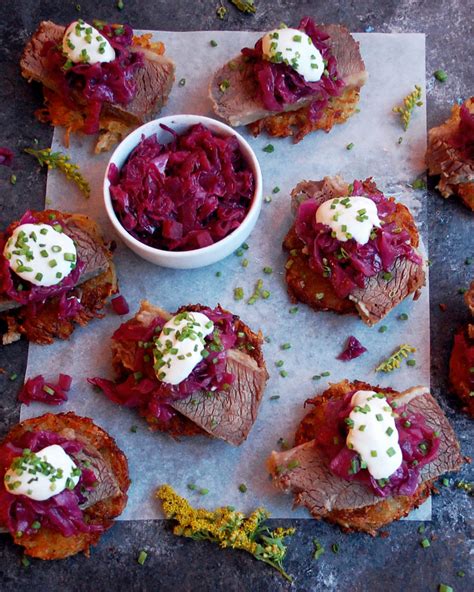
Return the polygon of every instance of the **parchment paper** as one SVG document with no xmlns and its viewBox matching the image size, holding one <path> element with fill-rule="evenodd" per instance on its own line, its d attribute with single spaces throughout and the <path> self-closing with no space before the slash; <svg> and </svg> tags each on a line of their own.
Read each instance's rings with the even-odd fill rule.
<svg viewBox="0 0 474 592">
<path fill-rule="evenodd" d="M 272 341 L 263 347 L 270 375 L 260 413 L 247 441 L 238 448 L 204 437 L 184 438 L 179 443 L 162 433 L 151 433 L 135 412 L 112 404 L 85 381 L 90 376 L 111 377 L 109 337 L 125 318 L 116 316 L 109 307 L 107 317 L 76 330 L 70 340 L 46 347 L 30 346 L 27 376 L 42 374 L 54 380 L 60 371 L 74 376 L 69 402 L 59 409 L 35 404 L 22 408 L 22 419 L 50 411 L 72 411 L 90 417 L 113 435 L 129 459 L 132 483 L 129 502 L 121 519 L 145 519 L 162 517 L 160 504 L 152 497 L 157 486 L 168 482 L 194 502 L 209 507 L 232 504 L 245 511 L 264 504 L 275 517 L 308 517 L 306 510 L 291 511 L 292 498 L 273 489 L 264 462 L 281 436 L 291 442 L 296 426 L 304 414 L 303 401 L 326 388 L 329 380 L 359 379 L 403 389 L 415 385 L 430 385 L 428 285 L 417 302 L 406 301 L 388 316 L 386 334 L 365 326 L 359 318 L 314 312 L 302 304 L 292 315 L 283 278 L 285 258 L 280 245 L 290 223 L 289 192 L 298 181 L 339 173 L 348 180 L 373 176 L 381 189 L 406 203 L 417 216 L 418 223 L 424 231 L 423 193 L 411 190 L 407 185 L 422 173 L 426 133 L 426 107 L 417 108 L 407 133 L 402 130 L 397 116 L 390 111 L 418 84 L 425 88 L 425 37 L 420 34 L 357 34 L 370 79 L 361 92 L 360 113 L 328 133 L 313 133 L 296 146 L 288 139 L 251 138 L 244 128 L 239 130 L 251 143 L 262 165 L 265 195 L 272 195 L 272 202 L 264 204 L 257 226 L 248 240 L 247 269 L 234 253 L 222 262 L 200 270 L 183 271 L 163 269 L 144 262 L 120 244 L 115 257 L 122 292 L 134 313 L 143 297 L 173 312 L 182 304 L 199 302 L 213 306 L 219 303 L 240 315 L 254 330 L 261 329 Z M 177 65 L 176 82 L 163 115 L 177 113 L 212 114 L 207 89 L 211 74 L 223 63 L 239 53 L 241 47 L 253 44 L 260 34 L 247 32 L 154 32 Z M 91 183 L 92 197 L 86 201 L 75 187 L 54 170 L 48 175 L 46 207 L 90 214 L 100 222 L 107 236 L 114 237 L 102 204 L 102 178 L 109 155 L 93 156 L 91 138 L 74 136 L 69 152 Z M 416 367 L 406 367 L 390 375 L 374 374 L 374 368 L 403 342 L 417 347 Z M 359 359 L 346 363 L 335 360 L 349 335 L 354 335 L 370 350 Z M 262 278 L 272 297 L 249 306 L 246 302 L 258 278 Z M 234 302 L 233 288 L 243 286 L 246 300 Z M 205 496 L 189 491 L 189 482 L 210 491 Z M 282 358 L 288 377 L 282 378 L 274 363 Z M 62 149 L 60 131 L 55 130 L 52 149 Z M 328 370 L 331 375 L 316 382 L 311 376 Z M 276 147 L 272 155 L 261 151 L 270 141 Z M 430 507 L 428 503 L 417 517 L 430 518 Z M 262 267 L 271 266 L 275 272 L 270 276 L 263 274 Z M 410 316 L 408 322 L 396 319 L 404 311 Z M 248 493 L 240 493 L 238 485 L 245 482 Z M 282 352 L 280 346 L 288 341 L 293 347 Z M 210 44 L 211 38 L 219 43 L 214 49 Z M 186 79 L 184 87 L 177 84 L 182 77 Z M 345 148 L 350 142 L 355 146 L 350 152 Z M 135 425 L 139 427 L 135 434 L 129 430 Z M 276 185 L 281 192 L 271 194 Z"/>
</svg>

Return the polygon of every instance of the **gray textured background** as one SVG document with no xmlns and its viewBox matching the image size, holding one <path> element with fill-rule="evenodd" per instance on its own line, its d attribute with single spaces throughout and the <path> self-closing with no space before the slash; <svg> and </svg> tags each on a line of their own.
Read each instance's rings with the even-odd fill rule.
<svg viewBox="0 0 474 592">
<path fill-rule="evenodd" d="M 472 497 L 453 486 L 440 488 L 442 494 L 434 498 L 433 518 L 423 535 L 417 534 L 418 523 L 395 523 L 387 529 L 389 537 L 373 539 L 363 535 L 345 535 L 330 525 L 308 521 L 293 521 L 298 530 L 290 545 L 286 566 L 296 580 L 291 587 L 274 571 L 241 552 L 220 551 L 208 543 L 197 543 L 172 536 L 167 522 L 119 523 L 105 536 L 89 560 L 80 555 L 63 562 L 33 562 L 28 569 L 20 565 L 21 553 L 5 534 L 0 536 L 0 589 L 5 590 L 26 590 L 32 585 L 44 591 L 61 590 L 177 590 L 276 591 L 288 589 L 306 591 L 436 591 L 440 582 L 450 584 L 456 592 L 474 589 L 469 553 L 472 548 Z M 365 31 L 369 26 L 380 32 L 426 32 L 427 39 L 428 126 L 437 125 L 448 116 L 452 102 L 473 93 L 473 60 L 472 1 L 458 0 L 404 0 L 311 2 L 307 1 L 257 0 L 258 14 L 246 17 L 231 7 L 223 22 L 214 15 L 218 0 L 124 0 L 125 8 L 120 14 L 113 0 L 81 0 L 79 13 L 74 1 L 0 0 L 0 146 L 7 145 L 17 152 L 13 171 L 18 177 L 15 187 L 9 183 L 11 170 L 0 166 L 0 222 L 2 229 L 28 207 L 42 208 L 46 176 L 22 150 L 37 137 L 41 146 L 49 144 L 52 130 L 34 120 L 33 112 L 41 103 L 41 92 L 21 79 L 18 66 L 20 50 L 41 19 L 66 23 L 78 17 L 130 22 L 136 28 L 177 30 L 208 29 L 267 29 L 282 21 L 293 23 L 307 13 L 318 21 L 346 24 L 352 31 Z M 431 269 L 432 388 L 456 429 L 464 455 L 472 454 L 472 423 L 460 413 L 457 401 L 447 393 L 448 354 L 455 328 L 467 318 L 460 290 L 473 276 L 473 264 L 465 265 L 466 257 L 474 255 L 471 213 L 454 200 L 444 201 L 430 183 L 427 191 Z M 0 365 L 7 373 L 0 375 L 0 437 L 17 421 L 19 411 L 15 398 L 26 363 L 27 344 L 18 343 L 1 350 Z M 315 536 L 327 549 L 318 561 L 312 560 L 312 540 Z M 434 80 L 431 73 L 440 67 L 449 73 L 444 85 Z M 420 548 L 420 539 L 433 534 L 436 538 L 428 549 Z M 140 549 L 149 551 L 144 567 L 135 562 Z M 472 480 L 472 470 L 467 464 L 457 479 Z M 341 550 L 335 555 L 329 548 L 337 542 Z M 20 376 L 14 383 L 7 379 L 13 371 Z M 440 310 L 439 303 L 447 304 L 446 313 Z M 458 570 L 467 572 L 464 578 L 457 577 Z"/>
</svg>

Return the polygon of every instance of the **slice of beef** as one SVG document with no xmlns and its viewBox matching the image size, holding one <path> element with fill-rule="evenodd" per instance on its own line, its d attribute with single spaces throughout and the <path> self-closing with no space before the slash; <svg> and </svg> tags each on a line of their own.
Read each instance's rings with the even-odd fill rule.
<svg viewBox="0 0 474 592">
<path fill-rule="evenodd" d="M 353 301 L 362 320 L 369 326 L 374 325 L 387 315 L 390 311 L 411 294 L 414 293 L 414 300 L 418 298 L 420 289 L 425 283 L 425 274 L 423 266 L 407 259 L 398 258 L 390 268 L 391 280 L 384 279 L 384 272 L 367 279 L 365 288 L 356 287 L 348 297 Z"/>
<path fill-rule="evenodd" d="M 458 133 L 461 119 L 460 114 L 461 106 L 457 104 L 453 106 L 451 117 L 442 124 L 429 130 L 428 137 L 428 146 L 426 156 L 426 163 L 430 175 L 440 175 L 440 180 L 437 187 L 444 198 L 459 192 L 459 185 L 474 184 L 474 159 L 467 152 L 453 145 L 453 140 Z M 470 113 L 474 115 L 474 96 L 465 101 L 464 105 Z"/>
<path fill-rule="evenodd" d="M 88 508 L 103 500 L 120 495 L 121 490 L 118 482 L 111 469 L 102 456 L 99 451 L 89 446 L 79 452 L 74 454 L 74 460 L 80 467 L 87 468 L 94 472 L 97 479 L 97 484 L 92 490 L 85 493 L 86 500 L 81 506 L 82 510 Z"/>
<path fill-rule="evenodd" d="M 76 245 L 78 259 L 86 263 L 77 285 L 79 285 L 103 273 L 109 268 L 110 262 L 110 255 L 102 239 L 98 240 L 98 237 L 89 232 L 85 229 L 84 218 L 87 222 L 86 216 L 74 215 L 68 218 L 67 230 L 67 234 L 72 238 Z M 20 307 L 21 304 L 0 294 L 0 313 Z"/>
<path fill-rule="evenodd" d="M 213 436 L 221 439 L 237 447 L 245 441 L 256 419 L 268 376 L 265 368 L 259 367 L 255 360 L 245 353 L 238 350 L 229 350 L 227 357 L 227 371 L 233 374 L 234 381 L 229 392 L 223 393 L 208 394 L 203 392 L 197 393 L 186 399 L 172 402 L 171 406 Z"/>
<path fill-rule="evenodd" d="M 355 510 L 381 502 L 384 498 L 377 497 L 368 487 L 356 482 L 349 482 L 332 474 L 325 459 L 315 445 L 315 441 L 311 440 L 288 451 L 280 452 L 273 452 L 267 464 L 276 487 L 286 492 L 295 493 L 295 505 L 303 505 L 317 518 L 323 517 L 333 511 Z M 431 394 L 422 386 L 404 392 L 397 400 L 402 404 L 407 404 L 410 411 L 423 414 L 427 423 L 432 429 L 440 432 L 440 446 L 437 458 L 421 470 L 421 484 L 435 479 L 446 472 L 458 470 L 463 462 L 456 437 L 447 419 Z"/>
<path fill-rule="evenodd" d="M 293 214 L 295 215 L 300 204 L 308 199 L 314 199 L 318 206 L 327 200 L 339 197 L 347 196 L 349 191 L 349 185 L 338 175 L 331 177 L 329 175 L 318 181 L 302 181 L 291 191 L 291 206 Z"/>
<path fill-rule="evenodd" d="M 115 117 L 123 120 L 132 125 L 138 125 L 152 118 L 165 104 L 174 82 L 175 66 L 172 60 L 164 56 L 160 56 L 149 50 L 137 47 L 131 50 L 143 52 L 144 58 L 144 66 L 137 71 L 135 75 L 137 90 L 135 97 L 128 105 L 123 105 L 106 103 L 103 108 L 102 115 Z M 65 28 L 50 21 L 42 21 L 25 48 L 20 61 L 22 75 L 29 81 L 39 82 L 54 91 L 58 91 L 57 84 L 49 71 L 44 49 L 46 44 L 50 42 L 56 45 L 60 44 L 64 35 Z"/>
<path fill-rule="evenodd" d="M 258 86 L 251 67 L 240 54 L 217 71 L 210 84 L 209 91 L 215 113 L 232 126 L 246 125 L 259 120 L 267 116 L 275 115 L 274 111 L 266 110 L 259 97 Z M 355 41 L 346 28 L 339 25 L 328 25 L 317 27 L 331 36 L 326 42 L 330 46 L 332 53 L 336 59 L 339 74 L 346 84 L 345 90 L 353 88 L 359 88 L 364 85 L 367 79 L 367 73 L 359 49 L 359 43 Z M 293 111 L 311 103 L 317 96 L 303 98 L 292 104 L 285 106 L 281 111 Z M 220 88 L 221 84 L 225 79 L 229 82 L 228 88 L 223 93 Z"/>
</svg>

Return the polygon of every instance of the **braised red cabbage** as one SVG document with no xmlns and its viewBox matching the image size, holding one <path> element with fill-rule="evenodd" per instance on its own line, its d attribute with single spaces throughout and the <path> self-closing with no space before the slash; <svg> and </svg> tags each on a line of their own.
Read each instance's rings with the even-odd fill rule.
<svg viewBox="0 0 474 592">
<path fill-rule="evenodd" d="M 0 238 L 0 293 L 23 306 L 27 306 L 30 314 L 34 315 L 38 307 L 57 296 L 58 317 L 62 320 L 75 316 L 82 308 L 80 301 L 71 292 L 77 284 L 86 264 L 77 256 L 75 268 L 57 284 L 52 286 L 37 286 L 22 279 L 12 272 L 8 261 L 3 255 L 4 246 L 16 226 L 28 223 L 33 224 L 39 222 L 31 212 L 27 211 L 18 223 L 12 224 Z M 67 222 L 59 216 L 44 223 L 53 225 L 59 222 L 67 234 Z"/>
<path fill-rule="evenodd" d="M 8 167 L 12 165 L 14 154 L 9 148 L 5 147 L 0 147 L 0 165 L 6 166 Z"/>
<path fill-rule="evenodd" d="M 342 353 L 336 358 L 343 361 L 348 361 L 357 358 L 368 350 L 360 343 L 358 339 L 353 336 L 350 336 L 347 341 L 346 345 Z"/>
<path fill-rule="evenodd" d="M 304 17 L 300 22 L 298 28 L 309 36 L 315 46 L 320 52 L 325 64 L 325 72 L 318 82 L 308 82 L 292 67 L 283 63 L 274 63 L 264 59 L 262 49 L 262 39 L 258 40 L 253 49 L 249 48 L 242 49 L 242 54 L 247 58 L 249 67 L 253 69 L 253 76 L 257 80 L 260 97 L 265 108 L 271 111 L 281 111 L 286 106 L 294 103 L 303 98 L 314 96 L 315 100 L 311 105 L 309 113 L 311 118 L 315 121 L 320 116 L 330 97 L 341 95 L 344 85 L 343 80 L 338 77 L 336 58 L 332 54 L 330 48 L 326 42 L 329 36 L 317 28 L 313 20 L 309 17 Z"/>
<path fill-rule="evenodd" d="M 245 217 L 251 204 L 255 183 L 254 176 L 241 152 L 237 138 L 233 135 L 222 139 L 201 124 L 197 124 L 181 135 L 162 125 L 172 136 L 172 142 L 162 145 L 155 135 L 142 139 L 120 171 L 113 165 L 109 169 L 110 192 L 114 209 L 120 222 L 129 233 L 141 242 L 153 247 L 172 251 L 197 249 L 214 243 L 224 238 L 239 226 Z"/>
<path fill-rule="evenodd" d="M 50 405 L 60 405 L 68 400 L 66 392 L 71 387 L 72 377 L 60 373 L 57 384 L 46 382 L 41 374 L 27 380 L 21 389 L 18 395 L 18 400 L 22 403 L 28 405 L 32 402 L 41 402 Z"/>
<path fill-rule="evenodd" d="M 233 375 L 226 371 L 227 351 L 236 345 L 238 338 L 235 327 L 235 317 L 218 306 L 215 310 L 208 307 L 199 307 L 199 310 L 215 323 L 215 331 L 206 338 L 206 349 L 209 355 L 198 364 L 184 381 L 177 385 L 171 385 L 158 380 L 153 367 L 153 337 L 158 335 L 167 319 L 156 317 L 148 327 L 144 327 L 136 319 L 132 319 L 121 325 L 114 334 L 112 338 L 116 347 L 122 347 L 134 353 L 133 372 L 124 380 L 115 382 L 98 377 L 87 379 L 90 383 L 100 388 L 105 395 L 115 403 L 129 407 L 137 407 L 142 415 L 151 415 L 165 424 L 174 415 L 174 411 L 167 403 L 176 400 L 183 399 L 198 391 L 206 391 L 211 392 L 228 390 L 233 381 Z"/>
<path fill-rule="evenodd" d="M 49 76 L 54 78 L 58 90 L 67 105 L 73 109 L 77 107 L 77 102 L 87 110 L 87 119 L 82 131 L 87 134 L 92 134 L 99 131 L 99 121 L 102 107 L 105 102 L 116 104 L 126 105 L 132 101 L 136 93 L 135 72 L 144 65 L 143 53 L 132 49 L 133 29 L 128 25 L 110 25 L 96 21 L 94 24 L 107 39 L 115 50 L 116 57 L 113 61 L 93 64 L 75 64 L 64 70 L 67 59 L 61 48 L 52 43 L 45 44 L 45 58 Z"/>
<path fill-rule="evenodd" d="M 113 309 L 116 314 L 121 316 L 129 313 L 129 307 L 128 303 L 124 297 L 125 296 L 119 295 L 111 300 L 111 304 Z"/>
<path fill-rule="evenodd" d="M 386 480 L 375 480 L 366 469 L 362 469 L 360 465 L 360 457 L 357 452 L 349 449 L 346 445 L 348 427 L 345 421 L 352 409 L 351 400 L 356 391 L 352 391 L 342 398 L 331 399 L 325 408 L 324 427 L 317 432 L 315 439 L 315 444 L 326 456 L 331 472 L 348 481 L 356 481 L 364 484 L 371 488 L 377 496 L 384 497 L 398 495 L 413 495 L 419 484 L 420 472 L 423 466 L 433 461 L 437 456 L 440 442 L 439 437 L 427 424 L 423 414 L 409 412 L 407 406 L 397 406 L 394 400 L 387 396 L 387 400 L 393 408 L 396 415 L 395 423 L 399 434 L 399 444 L 402 452 L 403 460 L 398 470 Z"/>
<path fill-rule="evenodd" d="M 311 268 L 329 279 L 337 295 L 341 298 L 347 298 L 356 287 L 364 288 L 367 279 L 383 271 L 388 273 L 397 258 L 406 258 L 420 265 L 423 261 L 410 244 L 410 235 L 406 230 L 397 226 L 396 222 L 387 222 L 380 228 L 374 228 L 372 235 L 367 244 L 361 245 L 353 239 L 342 242 L 332 236 L 331 227 L 316 222 L 316 212 L 319 206 L 315 199 L 308 199 L 300 204 L 296 216 L 295 229 L 298 236 L 305 246 L 309 255 L 309 264 Z M 375 201 L 379 218 L 383 222 L 396 211 L 396 203 L 385 197 L 375 186 L 371 180 L 361 181 L 355 180 L 350 195 L 362 195 Z"/>
<path fill-rule="evenodd" d="M 89 468 L 81 467 L 81 475 L 79 481 L 73 490 L 67 489 L 45 501 L 35 501 L 23 495 L 14 495 L 8 492 L 4 485 L 4 475 L 15 458 L 22 455 L 24 449 L 36 452 L 50 445 L 59 444 L 74 460 L 74 455 L 83 449 L 83 443 L 77 440 L 69 440 L 53 432 L 45 431 L 34 431 L 26 433 L 13 443 L 6 443 L 0 446 L 0 524 L 7 527 L 12 534 L 19 536 L 18 533 L 31 535 L 38 531 L 32 525 L 39 522 L 40 526 L 56 531 L 67 537 L 81 533 L 102 532 L 103 526 L 96 524 L 90 524 L 85 521 L 83 512 L 79 506 L 86 500 L 85 496 L 94 486 L 97 480 L 93 472 Z"/>
</svg>

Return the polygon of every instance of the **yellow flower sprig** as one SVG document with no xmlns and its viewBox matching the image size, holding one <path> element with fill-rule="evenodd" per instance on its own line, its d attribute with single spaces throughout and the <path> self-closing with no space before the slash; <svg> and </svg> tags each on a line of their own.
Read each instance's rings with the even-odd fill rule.
<svg viewBox="0 0 474 592">
<path fill-rule="evenodd" d="M 391 372 L 397 368 L 399 368 L 403 359 L 408 358 L 409 354 L 416 352 L 416 348 L 413 347 L 407 344 L 403 344 L 386 360 L 377 367 L 375 371 L 378 372 Z"/>
<path fill-rule="evenodd" d="M 407 130 L 411 119 L 411 115 L 413 110 L 416 106 L 422 106 L 423 102 L 421 101 L 422 93 L 421 87 L 419 85 L 415 85 L 415 90 L 404 98 L 403 105 L 399 106 L 393 107 L 393 112 L 400 114 L 400 118 L 402 122 L 405 131 Z"/>
<path fill-rule="evenodd" d="M 80 171 L 78 165 L 72 163 L 69 156 L 61 152 L 52 152 L 51 148 L 39 149 L 28 148 L 24 151 L 36 157 L 41 166 L 46 166 L 50 169 L 59 169 L 65 174 L 66 178 L 74 182 L 79 188 L 84 195 L 88 198 L 90 197 L 90 188 L 89 184 Z"/>
<path fill-rule="evenodd" d="M 264 508 L 258 508 L 248 516 L 229 507 L 223 507 L 210 511 L 201 508 L 196 509 L 191 506 L 187 499 L 178 495 L 171 486 L 166 484 L 159 488 L 156 493 L 156 497 L 162 501 L 163 509 L 167 518 L 175 520 L 177 524 L 173 530 L 175 535 L 188 537 L 197 540 L 206 540 L 217 543 L 222 548 L 230 548 L 244 550 L 251 554 L 258 560 L 266 563 L 274 568 L 289 581 L 293 579 L 284 571 L 283 564 L 287 549 L 284 543 L 284 538 L 295 533 L 295 528 L 284 529 L 279 527 L 273 531 L 263 525 L 270 515 Z"/>
</svg>

